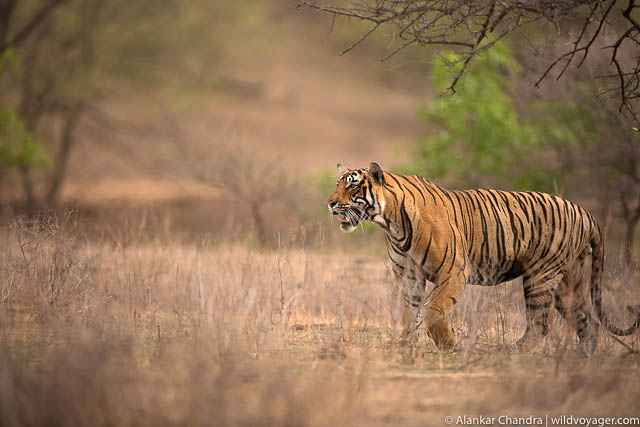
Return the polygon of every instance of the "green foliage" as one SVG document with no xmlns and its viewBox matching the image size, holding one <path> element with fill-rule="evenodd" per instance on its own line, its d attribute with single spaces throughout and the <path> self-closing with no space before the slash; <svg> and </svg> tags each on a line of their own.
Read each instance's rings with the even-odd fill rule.
<svg viewBox="0 0 640 427">
<path fill-rule="evenodd" d="M 558 143 L 560 149 L 568 149 L 577 147 L 585 138 L 591 140 L 596 139 L 603 120 L 598 115 L 598 104 L 594 105 L 590 102 L 581 102 L 576 100 L 560 99 L 547 101 L 537 103 L 537 111 L 540 117 L 538 121 L 540 134 L 546 139 Z M 577 97 L 587 101 L 592 97 L 597 98 L 597 94 L 593 86 L 585 84 L 577 84 L 578 92 Z"/>
<path fill-rule="evenodd" d="M 11 48 L 9 48 L 0 53 L 0 72 L 7 70 L 15 71 L 19 69 L 20 65 L 20 59 L 18 54 L 16 50 Z"/>
<path fill-rule="evenodd" d="M 0 108 L 0 170 L 1 174 L 0 179 L 5 178 L 13 168 L 39 164 L 49 165 L 50 160 L 47 156 L 43 154 L 39 143 L 26 128 L 24 123 L 16 113 L 11 108 Z M 0 72 L 11 73 L 19 72 L 21 63 L 19 53 L 14 49 L 9 48 L 3 51 L 0 55 Z"/>
<path fill-rule="evenodd" d="M 5 170 L 18 166 L 24 166 L 39 163 L 47 163 L 47 159 L 41 152 L 39 144 L 25 128 L 24 123 L 18 118 L 16 114 L 8 110 L 0 110 L 0 167 Z"/>
<path fill-rule="evenodd" d="M 0 179 L 6 178 L 8 172 L 17 167 L 30 165 L 44 159 L 40 152 L 40 147 L 27 129 L 26 131 L 23 121 L 12 110 L 0 108 Z M 0 53 L 0 72 L 14 72 L 19 70 L 20 66 L 20 57 L 16 50 L 12 49 L 7 49 Z"/>
<path fill-rule="evenodd" d="M 418 160 L 402 171 L 415 172 L 434 179 L 444 178 L 456 185 L 468 187 L 477 186 L 479 182 L 516 189 L 552 190 L 555 176 L 540 163 L 540 156 L 545 147 L 544 139 L 540 139 L 537 124 L 524 118 L 515 107 L 511 95 L 513 87 L 509 78 L 519 72 L 518 62 L 512 57 L 506 44 L 498 43 L 493 47 L 477 57 L 456 96 L 440 96 L 419 111 L 419 116 L 438 129 L 434 133 L 419 140 L 415 152 Z M 439 90 L 446 90 L 451 81 L 451 71 L 457 71 L 462 65 L 455 54 L 449 54 L 439 60 L 433 70 L 432 78 L 434 87 Z"/>
</svg>

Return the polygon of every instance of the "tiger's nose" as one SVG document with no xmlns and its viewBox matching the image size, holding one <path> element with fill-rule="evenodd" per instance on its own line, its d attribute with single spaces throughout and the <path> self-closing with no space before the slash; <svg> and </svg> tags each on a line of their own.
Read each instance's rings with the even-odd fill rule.
<svg viewBox="0 0 640 427">
<path fill-rule="evenodd" d="M 330 212 L 333 212 L 336 205 L 337 205 L 337 201 L 328 200 L 328 208 Z"/>
</svg>

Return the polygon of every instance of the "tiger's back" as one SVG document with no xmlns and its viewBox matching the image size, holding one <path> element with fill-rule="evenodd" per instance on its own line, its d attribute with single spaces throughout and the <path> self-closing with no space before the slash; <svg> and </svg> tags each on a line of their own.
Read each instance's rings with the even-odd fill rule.
<svg viewBox="0 0 640 427">
<path fill-rule="evenodd" d="M 567 200 L 544 193 L 526 192 L 508 192 L 496 190 L 477 190 L 455 191 L 438 190 L 446 192 L 443 204 L 447 209 L 449 218 L 453 217 L 453 222 L 464 238 L 466 245 L 465 249 L 474 270 L 469 282 L 474 284 L 491 285 L 514 279 L 522 275 L 526 279 L 543 274 L 542 280 L 547 280 L 559 273 L 569 264 L 589 253 L 591 241 L 600 237 L 599 227 L 591 214 L 581 207 Z"/>
<path fill-rule="evenodd" d="M 419 269 L 431 281 L 437 281 L 437 276 L 453 268 L 455 258 L 464 256 L 467 284 L 494 285 L 524 275 L 526 279 L 541 275 L 543 280 L 547 280 L 563 271 L 567 264 L 589 252 L 590 244 L 593 239 L 599 239 L 599 228 L 591 214 L 581 207 L 569 201 L 548 194 L 532 192 L 511 192 L 484 189 L 457 191 L 446 190 L 421 177 L 388 174 L 386 189 L 400 195 L 400 209 L 406 211 L 411 220 L 412 241 L 410 245 L 404 244 L 405 251 L 394 244 L 393 239 L 388 239 L 390 257 L 395 265 L 402 265 L 401 257 L 409 255 L 413 269 Z"/>
</svg>

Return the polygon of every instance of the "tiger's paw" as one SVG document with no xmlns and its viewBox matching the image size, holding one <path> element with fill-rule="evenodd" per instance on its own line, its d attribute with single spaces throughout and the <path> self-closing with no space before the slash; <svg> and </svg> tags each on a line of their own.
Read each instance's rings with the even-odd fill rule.
<svg viewBox="0 0 640 427">
<path fill-rule="evenodd" d="M 583 357 L 589 358 L 595 353 L 597 346 L 597 336 L 593 336 L 589 336 L 580 339 L 578 346 L 578 350 Z"/>
<path fill-rule="evenodd" d="M 442 320 L 438 320 L 430 323 L 427 328 L 430 336 L 433 340 L 437 347 L 439 351 L 443 351 L 447 352 L 454 351 L 456 341 L 452 330 L 448 325 L 446 321 Z"/>
<path fill-rule="evenodd" d="M 524 335 L 516 342 L 516 346 L 519 352 L 533 352 L 540 348 L 542 344 L 543 340 L 543 336 L 538 336 L 537 334 L 526 331 Z"/>
<path fill-rule="evenodd" d="M 405 348 L 412 347 L 416 346 L 418 342 L 419 336 L 418 332 L 414 331 L 415 332 L 403 333 L 397 342 L 397 346 Z"/>
<path fill-rule="evenodd" d="M 458 349 L 455 345 L 455 343 L 451 343 L 447 342 L 448 343 L 442 343 L 436 344 L 438 351 L 450 353 L 459 351 L 459 347 Z"/>
</svg>

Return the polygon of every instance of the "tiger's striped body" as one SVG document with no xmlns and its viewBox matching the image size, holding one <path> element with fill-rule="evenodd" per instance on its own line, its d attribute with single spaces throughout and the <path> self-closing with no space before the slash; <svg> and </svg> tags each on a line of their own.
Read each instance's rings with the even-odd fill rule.
<svg viewBox="0 0 640 427">
<path fill-rule="evenodd" d="M 548 331 L 547 321 L 549 309 L 552 304 L 576 327 L 583 349 L 590 353 L 595 347 L 598 326 L 589 311 L 581 287 L 585 285 L 582 275 L 583 265 L 588 254 L 592 254 L 592 299 L 601 322 L 615 333 L 629 334 L 640 325 L 640 315 L 632 328 L 621 330 L 609 324 L 602 312 L 600 293 L 603 257 L 603 242 L 599 227 L 592 215 L 572 202 L 544 193 L 485 190 L 452 191 L 444 189 L 421 177 L 392 174 L 382 171 L 375 162 L 368 169 L 348 170 L 339 166 L 341 177 L 329 201 L 330 210 L 335 214 L 344 214 L 347 221 L 342 223 L 343 229 L 350 232 L 360 220 L 371 220 L 385 229 L 388 257 L 397 279 L 396 287 L 402 292 L 406 305 L 404 315 L 405 333 L 409 336 L 421 316 L 421 308 L 425 300 L 425 279 L 436 285 L 428 301 L 425 320 L 430 334 L 441 348 L 450 348 L 455 343 L 446 318 L 466 284 L 495 285 L 522 276 L 527 314 L 527 330 L 519 342 L 521 349 L 529 348 Z"/>
</svg>

